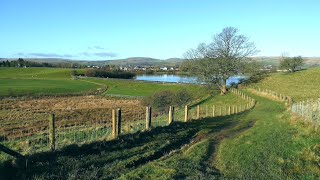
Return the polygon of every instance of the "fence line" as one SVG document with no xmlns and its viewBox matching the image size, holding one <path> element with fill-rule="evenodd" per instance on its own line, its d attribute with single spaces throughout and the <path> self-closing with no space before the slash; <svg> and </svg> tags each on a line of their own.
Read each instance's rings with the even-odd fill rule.
<svg viewBox="0 0 320 180">
<path fill-rule="evenodd" d="M 254 93 L 264 96 L 270 97 L 273 99 L 283 102 L 285 102 L 289 110 L 293 113 L 300 116 L 301 117 L 305 120 L 310 122 L 316 125 L 320 125 L 320 98 L 316 100 L 308 100 L 304 101 L 296 102 L 289 96 L 270 90 L 266 89 L 255 88 L 250 88 L 249 90 Z"/>
<path fill-rule="evenodd" d="M 320 99 L 316 100 L 310 100 L 293 103 L 290 109 L 291 109 L 291 111 L 297 114 L 302 117 L 306 120 L 318 125 L 320 124 Z"/>
<path fill-rule="evenodd" d="M 247 88 L 253 93 L 261 95 L 259 96 L 264 96 L 281 102 L 285 102 L 287 106 L 291 106 L 293 102 L 293 101 L 292 97 L 279 93 L 276 92 L 271 90 L 258 88 Z"/>
<path fill-rule="evenodd" d="M 55 150 L 69 144 L 78 143 L 85 143 L 100 140 L 107 140 L 117 138 L 120 134 L 125 134 L 148 130 L 160 126 L 167 126 L 175 122 L 188 122 L 192 120 L 198 120 L 203 118 L 227 116 L 240 113 L 254 107 L 256 103 L 254 99 L 236 89 L 231 89 L 230 92 L 246 101 L 246 105 L 230 106 L 215 106 L 201 105 L 193 106 L 187 105 L 181 108 L 176 108 L 172 106 L 165 112 L 152 112 L 152 107 L 146 107 L 146 109 L 132 108 L 131 110 L 125 109 L 113 109 L 105 115 L 101 117 L 83 117 L 89 119 L 86 121 L 79 121 L 51 114 L 45 114 L 49 120 L 47 123 L 35 128 L 32 127 L 28 129 L 19 131 L 12 130 L 11 132 L 4 131 L 0 131 L 0 141 L 5 145 L 22 145 L 26 150 L 23 150 L 28 153 L 28 149 L 47 151 L 48 149 Z M 135 111 L 134 113 L 130 111 Z"/>
</svg>

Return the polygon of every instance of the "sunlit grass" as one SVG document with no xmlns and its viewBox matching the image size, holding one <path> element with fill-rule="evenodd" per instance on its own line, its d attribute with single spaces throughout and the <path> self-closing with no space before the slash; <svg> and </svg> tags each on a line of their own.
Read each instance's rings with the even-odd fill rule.
<svg viewBox="0 0 320 180">
<path fill-rule="evenodd" d="M 296 101 L 300 101 L 301 100 L 319 98 L 320 96 L 320 79 L 319 81 L 320 73 L 320 68 L 311 68 L 311 69 L 299 71 L 294 73 L 276 73 L 271 75 L 257 84 L 251 85 L 254 87 L 259 87 L 262 89 L 267 89 L 272 90 L 285 95 L 290 96 Z"/>
</svg>

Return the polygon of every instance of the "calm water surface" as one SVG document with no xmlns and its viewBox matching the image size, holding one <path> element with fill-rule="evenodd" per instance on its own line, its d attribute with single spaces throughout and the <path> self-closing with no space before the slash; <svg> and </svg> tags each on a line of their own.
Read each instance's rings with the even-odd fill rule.
<svg viewBox="0 0 320 180">
<path fill-rule="evenodd" d="M 197 78 L 193 76 L 172 75 L 171 75 L 165 74 L 161 75 L 137 75 L 134 80 L 143 81 L 159 82 L 178 83 L 197 83 Z M 229 85 L 232 83 L 239 83 L 239 79 L 240 80 L 244 78 L 244 76 L 236 76 L 229 78 L 227 81 L 227 85 Z"/>
</svg>

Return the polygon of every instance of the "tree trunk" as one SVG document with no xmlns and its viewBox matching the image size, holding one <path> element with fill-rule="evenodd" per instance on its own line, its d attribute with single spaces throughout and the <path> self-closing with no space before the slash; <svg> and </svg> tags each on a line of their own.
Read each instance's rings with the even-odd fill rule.
<svg viewBox="0 0 320 180">
<path fill-rule="evenodd" d="M 223 78 L 222 83 L 220 87 L 220 92 L 221 90 L 220 95 L 225 95 L 227 92 L 226 84 L 226 80 L 224 79 Z"/>
</svg>

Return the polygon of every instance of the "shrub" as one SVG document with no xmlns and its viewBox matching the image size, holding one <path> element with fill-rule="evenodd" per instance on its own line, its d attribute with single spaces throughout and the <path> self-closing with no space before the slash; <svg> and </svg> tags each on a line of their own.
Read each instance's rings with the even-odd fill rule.
<svg viewBox="0 0 320 180">
<path fill-rule="evenodd" d="M 115 78 L 126 79 L 130 79 L 134 77 L 135 75 L 135 74 L 131 72 L 127 72 L 116 70 L 112 71 L 108 70 L 96 69 L 88 69 L 85 74 L 86 76 L 90 77 L 94 77 L 111 78 Z"/>
<path fill-rule="evenodd" d="M 260 72 L 258 73 L 257 73 L 251 76 L 247 79 L 244 79 L 239 82 L 239 84 L 248 85 L 255 83 L 257 83 L 264 79 L 265 78 L 269 76 L 269 73 L 267 72 Z"/>
<path fill-rule="evenodd" d="M 163 112 L 168 110 L 169 108 L 169 106 L 181 107 L 185 105 L 191 101 L 193 99 L 191 94 L 189 93 L 185 90 L 181 90 L 176 92 L 174 91 L 169 91 L 165 90 L 167 91 L 162 91 L 154 94 L 148 97 L 144 98 L 142 102 L 143 102 L 144 105 L 153 107 L 156 111 L 158 111 Z"/>
</svg>

